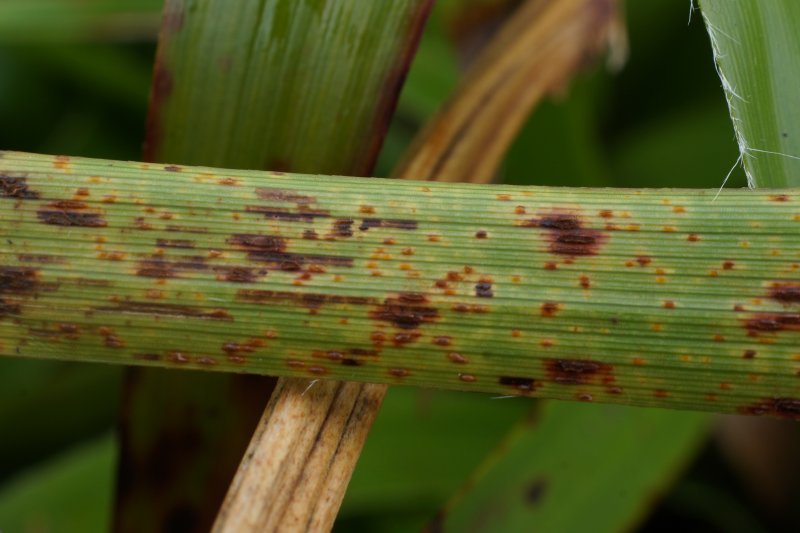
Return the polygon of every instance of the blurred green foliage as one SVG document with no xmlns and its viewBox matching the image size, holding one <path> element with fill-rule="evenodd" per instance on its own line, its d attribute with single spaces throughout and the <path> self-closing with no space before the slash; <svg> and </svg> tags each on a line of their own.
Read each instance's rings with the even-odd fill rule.
<svg viewBox="0 0 800 533">
<path fill-rule="evenodd" d="M 557 95 L 536 110 L 512 148 L 499 177 L 507 183 L 655 187 L 719 187 L 738 154 L 728 114 L 700 16 L 687 26 L 688 5 L 672 0 L 628 3 L 630 58 L 624 70 L 614 76 L 601 67 L 588 72 L 565 93 Z M 109 437 L 115 426 L 120 368 L 22 360 L 1 360 L 0 367 L 0 525 L 1 531 L 103 531 L 110 512 L 115 441 Z M 30 19 L 0 25 L 0 137 L 1 149 L 137 160 L 140 156 L 156 33 L 140 32 L 134 44 L 121 44 L 93 25 L 74 23 L 74 17 L 42 19 L 35 9 L 27 10 Z M 425 524 L 531 404 L 525 400 L 493 400 L 484 396 L 392 388 L 371 435 L 345 501 L 338 527 L 342 530 L 395 531 Z M 386 176 L 419 127 L 457 83 L 457 57 L 444 9 L 435 9 L 405 88 L 376 173 Z M 698 465 L 674 485 L 655 515 L 671 523 L 723 528 L 713 505 L 722 501 L 735 508 L 744 498 L 726 473 L 697 480 Z M 755 530 L 758 523 L 744 507 L 738 524 L 757 524 L 743 530 Z M 737 169 L 727 186 L 743 186 L 743 173 Z M 146 1 L 145 14 L 155 15 L 158 2 Z M 666 526 L 650 521 L 644 529 L 656 531 Z M 50 0 L 48 4 L 74 5 L 68 0 Z"/>
</svg>

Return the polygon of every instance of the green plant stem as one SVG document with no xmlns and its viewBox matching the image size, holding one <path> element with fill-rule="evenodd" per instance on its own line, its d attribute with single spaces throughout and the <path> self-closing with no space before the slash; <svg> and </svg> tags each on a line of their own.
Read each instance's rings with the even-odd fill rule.
<svg viewBox="0 0 800 533">
<path fill-rule="evenodd" d="M 292 175 L 3 153 L 0 159 L 0 236 L 4 241 L 0 282 L 0 355 L 10 355 L 413 385 L 505 394 L 796 417 L 800 411 L 797 375 L 800 286 L 798 278 L 797 190 L 727 191 L 714 201 L 713 190 L 626 190 L 464 185 Z"/>
</svg>

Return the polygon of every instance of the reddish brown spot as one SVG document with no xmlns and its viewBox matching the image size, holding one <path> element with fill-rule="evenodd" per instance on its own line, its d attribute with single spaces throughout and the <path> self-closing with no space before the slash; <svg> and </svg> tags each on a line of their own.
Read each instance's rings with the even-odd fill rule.
<svg viewBox="0 0 800 533">
<path fill-rule="evenodd" d="M 404 378 L 410 375 L 410 371 L 408 369 L 400 368 L 388 368 L 388 374 L 393 377 L 398 378 Z"/>
<path fill-rule="evenodd" d="M 736 312 L 744 312 L 745 310 L 744 306 L 740 304 L 736 304 L 733 306 L 733 310 Z"/>
<path fill-rule="evenodd" d="M 451 271 L 447 273 L 447 280 L 455 282 L 462 281 L 463 277 L 461 273 L 455 271 Z"/>
<path fill-rule="evenodd" d="M 154 353 L 136 353 L 132 356 L 137 359 L 148 361 L 157 361 L 161 359 L 161 355 Z"/>
<path fill-rule="evenodd" d="M 485 298 L 490 298 L 494 296 L 493 290 L 492 288 L 492 284 L 487 282 L 480 282 L 475 285 L 475 296 Z"/>
<path fill-rule="evenodd" d="M 511 195 L 507 194 L 497 194 L 496 196 L 497 200 L 502 201 L 509 201 L 512 199 Z"/>
<path fill-rule="evenodd" d="M 145 217 L 136 217 L 134 220 L 134 224 L 137 229 L 142 230 L 151 230 L 153 229 L 152 225 L 146 222 L 144 218 Z"/>
<path fill-rule="evenodd" d="M 655 397 L 660 398 L 667 398 L 671 396 L 669 392 L 663 389 L 656 389 L 653 393 Z"/>
<path fill-rule="evenodd" d="M 291 368 L 300 369 L 305 368 L 306 364 L 307 363 L 297 360 L 291 359 L 287 359 L 286 362 L 287 366 Z"/>
<path fill-rule="evenodd" d="M 452 338 L 449 336 L 435 336 L 432 341 L 433 344 L 440 346 L 450 346 L 452 343 Z"/>
<path fill-rule="evenodd" d="M 373 206 L 367 205 L 361 205 L 359 208 L 359 212 L 363 214 L 374 214 L 375 210 Z"/>
<path fill-rule="evenodd" d="M 748 349 L 743 352 L 742 358 L 747 359 L 752 359 L 756 357 L 757 353 L 754 349 Z"/>
<path fill-rule="evenodd" d="M 581 275 L 579 279 L 580 286 L 584 289 L 588 290 L 591 286 L 591 282 L 589 277 L 585 275 Z"/>
<path fill-rule="evenodd" d="M 314 240 L 318 239 L 318 235 L 317 232 L 312 229 L 306 229 L 308 230 L 304 230 L 302 237 L 307 240 Z"/>
<path fill-rule="evenodd" d="M 595 377 L 601 377 L 604 384 L 612 383 L 614 380 L 612 373 L 613 367 L 610 365 L 591 360 L 575 359 L 545 359 L 544 364 L 549 378 L 553 381 L 560 384 L 585 384 L 590 383 Z"/>
<path fill-rule="evenodd" d="M 743 406 L 738 409 L 741 414 L 760 415 L 769 415 L 794 419 L 800 419 L 800 399 L 787 397 L 776 397 L 772 398 L 768 398 L 750 405 Z"/>
<path fill-rule="evenodd" d="M 613 217 L 613 212 L 610 210 L 600 210 L 599 213 L 598 213 L 600 217 L 607 219 L 609 219 Z"/>
<path fill-rule="evenodd" d="M 745 320 L 745 326 L 748 331 L 750 336 L 757 336 L 762 333 L 778 333 L 784 331 L 800 331 L 800 314 L 788 313 L 759 313 L 750 318 Z"/>
<path fill-rule="evenodd" d="M 682 206 L 673 206 L 672 209 L 673 212 L 679 214 L 684 213 L 686 212 L 686 208 Z"/>
<path fill-rule="evenodd" d="M 636 258 L 636 262 L 640 265 L 638 266 L 644 267 L 648 266 L 652 261 L 652 259 L 648 256 L 639 256 Z"/>
<path fill-rule="evenodd" d="M 777 195 L 770 195 L 769 198 L 771 201 L 778 202 L 786 202 L 790 200 L 789 196 L 785 194 L 779 194 Z"/>
<path fill-rule="evenodd" d="M 554 262 L 546 262 L 544 265 L 544 269 L 552 271 L 553 270 L 557 270 L 558 267 L 556 263 Z"/>
<path fill-rule="evenodd" d="M 675 308 L 675 304 L 674 301 L 670 300 L 666 300 L 662 302 L 662 307 L 666 308 L 667 309 L 673 309 Z"/>
<path fill-rule="evenodd" d="M 525 206 L 519 205 L 517 206 L 516 206 L 514 211 L 515 213 L 516 214 L 521 215 L 526 213 L 526 209 Z"/>
<path fill-rule="evenodd" d="M 532 391 L 535 387 L 536 383 L 534 378 L 510 376 L 500 376 L 497 382 L 501 385 L 508 386 L 516 389 L 520 391 Z"/>
<path fill-rule="evenodd" d="M 255 191 L 256 195 L 261 199 L 265 200 L 280 201 L 301 204 L 311 204 L 317 201 L 316 197 L 302 194 L 298 192 L 276 188 L 258 187 Z"/>
<path fill-rule="evenodd" d="M 794 283 L 773 283 L 770 289 L 769 297 L 785 305 L 800 303 L 800 284 Z"/>
<path fill-rule="evenodd" d="M 371 311 L 370 315 L 373 319 L 390 323 L 401 329 L 415 329 L 424 323 L 430 323 L 436 321 L 439 315 L 437 309 L 426 305 L 428 301 L 424 294 L 407 292 L 399 294 L 395 297 L 386 298 L 382 305 Z"/>
<path fill-rule="evenodd" d="M 613 386 L 608 388 L 607 390 L 608 394 L 619 395 L 623 393 L 623 389 L 622 388 L 617 386 Z"/>
<path fill-rule="evenodd" d="M 190 249 L 195 248 L 195 241 L 191 240 L 181 239 L 166 239 L 160 238 L 156 240 L 157 247 L 167 248 Z"/>
<path fill-rule="evenodd" d="M 547 238 L 550 244 L 549 249 L 551 253 L 571 257 L 593 255 L 597 254 L 601 246 L 607 238 L 604 234 L 597 230 L 584 228 L 582 221 L 576 214 L 565 212 L 554 212 L 523 222 L 522 227 L 535 227 L 547 230 Z"/>
<path fill-rule="evenodd" d="M 174 172 L 181 172 L 183 168 L 177 165 L 167 165 L 163 167 L 165 171 Z"/>
<path fill-rule="evenodd" d="M 478 380 L 477 379 L 475 375 L 463 373 L 459 373 L 458 375 L 459 379 L 460 380 L 464 382 L 471 383 L 472 383 Z"/>
<path fill-rule="evenodd" d="M 394 346 L 399 347 L 415 342 L 422 334 L 418 331 L 414 330 L 412 331 L 403 331 L 395 333 L 392 339 Z"/>
<path fill-rule="evenodd" d="M 478 239 L 486 239 L 488 236 L 487 232 L 484 230 L 480 230 L 475 233 L 475 237 Z"/>
<path fill-rule="evenodd" d="M 217 365 L 217 361 L 213 358 L 205 356 L 201 356 L 201 357 L 196 358 L 196 362 L 201 365 L 206 366 L 212 366 Z"/>
<path fill-rule="evenodd" d="M 125 345 L 124 341 L 119 337 L 113 334 L 110 334 L 104 337 L 104 346 L 111 348 L 123 348 Z"/>
<path fill-rule="evenodd" d="M 164 229 L 169 232 L 191 233 L 196 234 L 205 234 L 209 232 L 208 228 L 200 227 L 195 227 L 175 225 L 166 225 Z"/>
<path fill-rule="evenodd" d="M 40 194 L 37 192 L 30 189 L 27 183 L 27 178 L 23 176 L 12 176 L 5 174 L 0 174 L 0 198 L 32 199 L 36 199 L 40 198 Z"/>
<path fill-rule="evenodd" d="M 540 313 L 542 317 L 554 317 L 558 313 L 560 309 L 560 305 L 558 303 L 550 301 L 546 301 L 541 305 L 540 309 Z"/>
<path fill-rule="evenodd" d="M 724 261 L 722 265 L 724 270 L 731 270 L 734 268 L 735 264 L 733 261 L 727 260 L 728 261 Z"/>
<path fill-rule="evenodd" d="M 225 186 L 234 186 L 238 185 L 238 181 L 234 178 L 230 177 L 226 177 L 219 180 L 218 179 L 218 184 Z"/>
<path fill-rule="evenodd" d="M 366 231 L 372 228 L 389 228 L 407 230 L 415 230 L 418 228 L 418 224 L 416 220 L 397 220 L 370 218 L 364 218 L 358 230 Z"/>
<path fill-rule="evenodd" d="M 457 352 L 448 352 L 447 357 L 451 362 L 459 364 L 466 364 L 469 362 L 468 359 L 461 354 Z"/>
<path fill-rule="evenodd" d="M 71 323 L 60 323 L 58 327 L 59 332 L 63 334 L 65 338 L 72 340 L 77 340 L 80 336 L 80 329 L 78 325 Z"/>
<path fill-rule="evenodd" d="M 127 301 L 125 302 L 120 302 L 113 306 L 102 306 L 93 308 L 94 311 L 107 312 L 114 312 L 136 314 L 140 314 L 152 317 L 158 317 L 162 316 L 188 318 L 231 321 L 233 319 L 229 313 L 223 309 L 208 309 L 175 304 L 164 304 L 149 302 L 139 302 Z"/>
<path fill-rule="evenodd" d="M 107 222 L 100 214 L 79 212 L 67 210 L 57 210 L 41 208 L 37 212 L 37 217 L 44 223 L 50 225 L 73 227 L 107 227 Z"/>
<path fill-rule="evenodd" d="M 700 237 L 696 234 L 692 233 L 687 236 L 687 240 L 690 242 L 696 242 L 700 240 Z"/>
</svg>

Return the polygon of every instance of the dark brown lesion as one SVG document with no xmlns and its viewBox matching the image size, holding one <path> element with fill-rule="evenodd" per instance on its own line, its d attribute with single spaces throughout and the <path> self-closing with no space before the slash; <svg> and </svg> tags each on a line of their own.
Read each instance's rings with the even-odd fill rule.
<svg viewBox="0 0 800 533">
<path fill-rule="evenodd" d="M 545 236 L 549 244 L 549 253 L 570 257 L 596 255 L 608 238 L 606 234 L 598 230 L 585 227 L 582 218 L 575 213 L 567 211 L 555 210 L 542 214 L 535 218 L 523 221 L 517 225 L 523 227 L 533 227 L 545 230 Z"/>
<path fill-rule="evenodd" d="M 257 197 L 264 200 L 287 202 L 301 204 L 312 204 L 317 202 L 316 197 L 285 189 L 261 187 L 256 187 L 255 192 Z"/>
<path fill-rule="evenodd" d="M 788 282 L 774 282 L 770 288 L 768 296 L 784 305 L 788 306 L 788 305 L 800 303 L 800 283 Z"/>
<path fill-rule="evenodd" d="M 789 397 L 774 397 L 762 400 L 749 405 L 739 407 L 738 412 L 742 414 L 757 415 L 768 415 L 791 419 L 800 420 L 800 399 Z"/>
<path fill-rule="evenodd" d="M 161 316 L 213 320 L 232 321 L 233 317 L 229 314 L 227 310 L 219 308 L 211 309 L 174 304 L 162 304 L 150 302 L 146 302 L 126 301 L 117 303 L 113 305 L 93 307 L 93 311 L 118 313 L 135 314 L 157 317 Z"/>
<path fill-rule="evenodd" d="M 800 314 L 794 313 L 757 313 L 744 320 L 744 326 L 748 331 L 748 335 L 752 337 L 758 336 L 762 334 L 774 334 L 786 331 L 796 332 L 800 331 Z"/>
<path fill-rule="evenodd" d="M 423 324 L 432 323 L 438 320 L 439 314 L 437 309 L 428 305 L 428 297 L 421 293 L 406 292 L 385 298 L 383 305 L 378 306 L 370 312 L 370 317 L 376 320 L 388 323 L 400 329 L 411 330 L 418 328 Z"/>
<path fill-rule="evenodd" d="M 605 363 L 586 359 L 545 359 L 543 362 L 549 379 L 556 383 L 569 385 L 588 384 L 599 380 L 604 384 L 608 384 L 614 382 L 613 373 L 613 367 Z"/>
<path fill-rule="evenodd" d="M 107 222 L 100 213 L 84 212 L 66 209 L 41 208 L 37 212 L 37 216 L 44 224 L 71 227 L 89 227 L 98 228 L 107 226 Z"/>
<path fill-rule="evenodd" d="M 488 282 L 480 282 L 475 285 L 475 294 L 477 297 L 488 298 L 492 298 L 494 295 L 492 284 Z"/>
<path fill-rule="evenodd" d="M 519 391 L 526 392 L 534 390 L 538 384 L 535 378 L 515 376 L 502 376 L 498 378 L 498 383 L 501 385 L 511 387 Z"/>
<path fill-rule="evenodd" d="M 186 239 L 171 239 L 159 238 L 155 241 L 157 246 L 163 248 L 190 249 L 195 248 L 195 241 Z"/>
<path fill-rule="evenodd" d="M 137 262 L 136 276 L 160 279 L 178 278 L 180 273 L 191 272 L 202 272 L 210 269 L 205 258 L 201 256 L 191 256 L 173 260 L 168 260 L 159 256 L 154 256 Z"/>
<path fill-rule="evenodd" d="M 25 176 L 4 174 L 0 173 L 0 198 L 31 199 L 37 199 L 41 197 L 39 192 L 30 189 Z"/>
<path fill-rule="evenodd" d="M 418 229 L 418 223 L 416 220 L 402 219 L 391 219 L 369 218 L 364 218 L 362 222 L 359 226 L 359 231 L 366 231 L 372 228 L 386 228 L 408 230 L 414 230 Z"/>
<path fill-rule="evenodd" d="M 330 212 L 326 210 L 314 209 L 307 208 L 303 205 L 299 206 L 296 211 L 292 211 L 286 208 L 254 205 L 247 205 L 244 210 L 249 213 L 255 213 L 263 215 L 267 219 L 279 220 L 291 222 L 312 222 L 317 218 L 330 218 Z"/>
<path fill-rule="evenodd" d="M 249 303 L 264 304 L 288 303 L 295 304 L 311 309 L 318 309 L 326 304 L 337 305 L 377 305 L 379 300 L 370 297 L 330 294 L 252 289 L 242 289 L 236 292 L 236 300 Z"/>
</svg>

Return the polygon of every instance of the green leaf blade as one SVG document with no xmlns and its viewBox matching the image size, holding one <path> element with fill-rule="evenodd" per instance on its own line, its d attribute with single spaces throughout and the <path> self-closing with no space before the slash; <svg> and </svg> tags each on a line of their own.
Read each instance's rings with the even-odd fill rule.
<svg viewBox="0 0 800 533">
<path fill-rule="evenodd" d="M 700 0 L 701 5 L 736 132 L 742 158 L 751 186 L 769 187 L 796 186 L 800 183 L 800 109 L 797 87 L 800 81 L 800 4 L 791 0 L 764 2 L 753 0 L 730 2 L 723 0 Z"/>
</svg>

